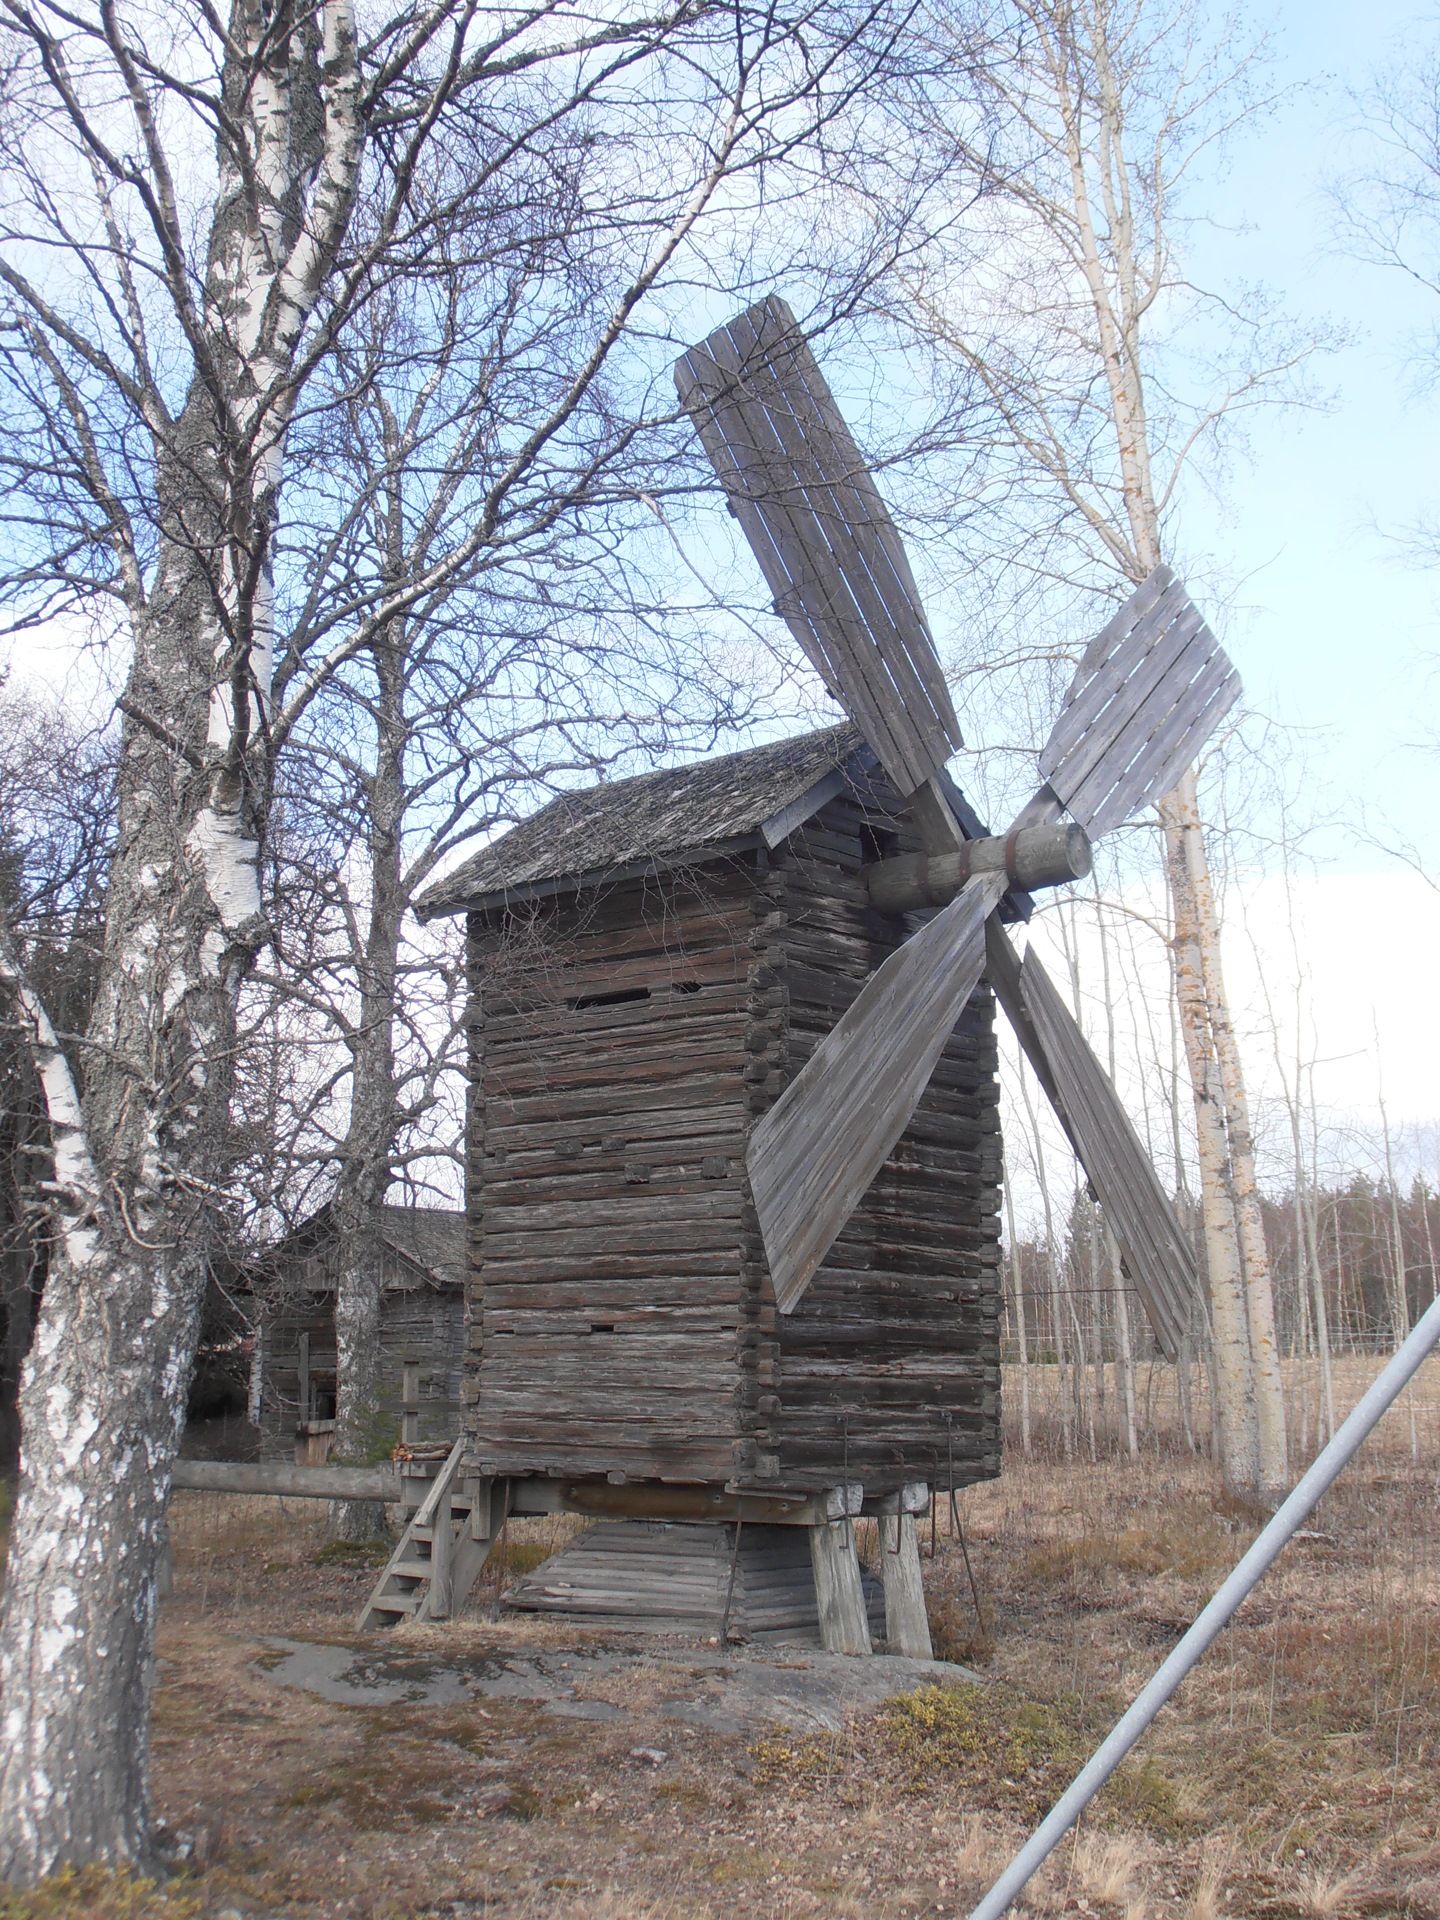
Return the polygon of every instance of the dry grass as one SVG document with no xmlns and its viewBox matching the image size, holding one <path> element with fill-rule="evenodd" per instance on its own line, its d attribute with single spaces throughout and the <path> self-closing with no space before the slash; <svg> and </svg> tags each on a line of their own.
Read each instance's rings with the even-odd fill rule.
<svg viewBox="0 0 1440 1920">
<path fill-rule="evenodd" d="M 1256 1518 L 1218 1492 L 1210 1466 L 1169 1429 L 1138 1463 L 1009 1453 L 1005 1478 L 959 1497 L 989 1634 L 980 1635 L 962 1558 L 942 1512 L 925 1574 L 938 1649 L 986 1665 L 987 1686 L 929 1689 L 833 1732 L 751 1741 L 681 1728 L 664 1714 L 673 1671 L 648 1662 L 593 1682 L 588 1690 L 627 1709 L 623 1722 L 562 1720 L 523 1700 L 489 1699 L 485 1710 L 339 1706 L 270 1687 L 255 1662 L 266 1633 L 348 1641 L 372 1566 L 325 1552 L 324 1515 L 315 1505 L 184 1496 L 175 1503 L 177 1592 L 163 1612 L 156 1732 L 157 1797 L 171 1828 L 216 1836 L 203 1870 L 159 1890 L 124 1880 L 61 1883 L 0 1909 L 0 1920 L 289 1920 L 819 1920 L 958 1920 L 968 1909 L 1252 1537 Z M 1026 1893 L 1026 1913 L 1131 1920 L 1440 1920 L 1440 1570 L 1435 1553 L 1440 1422 L 1418 1393 L 1414 1437 L 1406 1410 L 1370 1445 L 1164 1714 L 1116 1782 Z M 579 1644 L 569 1627 L 495 1615 L 497 1570 L 464 1621 L 400 1630 L 407 1651 L 490 1655 Z M 578 1522 L 513 1524 L 504 1579 L 569 1538 Z M 642 1745 L 671 1753 L 660 1773 L 630 1757 Z M 1354 1366 L 1341 1379 L 1346 1400 L 1364 1385 Z M 1174 1393 L 1157 1377 L 1151 1407 Z"/>
</svg>

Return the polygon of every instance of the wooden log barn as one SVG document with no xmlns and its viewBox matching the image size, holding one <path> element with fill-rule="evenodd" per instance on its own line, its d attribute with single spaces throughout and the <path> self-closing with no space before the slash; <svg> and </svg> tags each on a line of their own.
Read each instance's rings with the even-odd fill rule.
<svg viewBox="0 0 1440 1920">
<path fill-rule="evenodd" d="M 297 1465 L 321 1465 L 328 1459 L 335 1422 L 337 1379 L 335 1317 L 338 1248 L 328 1206 L 322 1206 L 277 1243 L 247 1278 L 247 1315 L 256 1326 L 249 1381 L 249 1418 L 259 1431 L 261 1458 L 293 1457 Z M 411 1369 L 417 1391 L 415 1434 L 422 1442 L 452 1439 L 461 1416 L 462 1378 L 467 1346 L 467 1237 L 461 1210 L 388 1205 L 381 1209 L 379 1243 L 382 1282 L 377 1447 L 401 1437 L 406 1369 Z"/>
<path fill-rule="evenodd" d="M 991 995 L 983 983 L 960 1019 L 914 1117 L 793 1314 L 778 1313 L 744 1171 L 747 1134 L 912 923 L 873 908 L 861 872 L 874 861 L 920 848 L 898 796 L 855 729 L 847 725 L 563 796 L 473 857 L 422 901 L 423 916 L 466 915 L 471 989 L 468 1184 L 470 1326 L 463 1436 L 453 1458 L 454 1531 L 437 1487 L 373 1597 L 366 1621 L 445 1611 L 474 1574 L 450 1568 L 438 1607 L 424 1565 L 436 1551 L 482 1558 L 500 1488 L 511 1512 L 569 1508 L 613 1519 L 522 1587 L 515 1601 L 633 1625 L 646 1616 L 658 1542 L 686 1565 L 647 1612 L 694 1625 L 696 1585 L 751 1625 L 786 1614 L 760 1600 L 783 1586 L 831 1646 L 871 1645 L 850 1519 L 876 1512 L 893 1540 L 885 1591 L 890 1645 L 928 1652 L 913 1520 L 934 1493 L 996 1474 L 1000 1463 L 998 1322 L 1000 1137 Z"/>
</svg>

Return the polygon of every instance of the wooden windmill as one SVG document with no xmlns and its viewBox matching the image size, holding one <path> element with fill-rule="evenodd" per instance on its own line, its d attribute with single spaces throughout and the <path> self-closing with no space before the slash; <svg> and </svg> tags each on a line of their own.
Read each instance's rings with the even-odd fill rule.
<svg viewBox="0 0 1440 1920">
<path fill-rule="evenodd" d="M 1188 1320 L 1195 1259 L 1110 1082 L 1032 951 L 1020 963 L 993 917 L 1010 881 L 1002 867 L 969 874 L 940 913 L 883 966 L 756 1131 L 747 1158 L 778 1302 L 791 1308 L 912 1113 L 956 1018 L 986 970 L 1103 1206 L 1163 1347 L 1172 1354 Z M 931 857 L 961 856 L 979 824 L 958 805 L 943 770 L 961 735 L 901 540 L 787 305 L 773 296 L 712 335 L 677 364 L 677 386 L 788 625 L 833 696 L 851 716 L 907 800 Z M 1045 783 L 1012 823 L 1007 840 L 1067 813 L 1092 839 L 1123 823 L 1168 792 L 1239 695 L 1238 676 L 1177 579 L 1162 566 L 1144 582 L 1086 652 L 1038 763 Z"/>
<path fill-rule="evenodd" d="M 1087 651 L 1039 764 L 1046 783 L 1004 836 L 990 836 L 943 771 L 959 731 L 899 537 L 786 307 L 770 299 L 686 354 L 676 371 L 681 393 L 787 621 L 853 724 L 565 796 L 481 851 L 427 896 L 422 913 L 467 915 L 474 1017 L 467 1177 L 473 1255 L 466 1428 L 371 1600 L 365 1621 L 447 1613 L 479 1567 L 504 1513 L 571 1509 L 607 1518 L 560 1565 L 534 1575 L 520 1601 L 601 1619 L 713 1627 L 719 1611 L 751 1632 L 817 1615 L 828 1645 L 870 1644 L 850 1519 L 873 1511 L 894 1537 L 884 1565 L 890 1644 L 927 1649 L 913 1519 L 933 1494 L 999 1471 L 999 1106 L 990 986 L 1013 1023 L 1099 1197 L 1165 1351 L 1174 1352 L 1194 1309 L 1195 1258 L 1111 1086 L 1032 952 L 1020 961 L 1000 920 L 1028 908 L 1027 890 L 1087 873 L 1090 840 L 1168 791 L 1239 691 L 1233 670 L 1175 579 L 1154 574 Z"/>
</svg>

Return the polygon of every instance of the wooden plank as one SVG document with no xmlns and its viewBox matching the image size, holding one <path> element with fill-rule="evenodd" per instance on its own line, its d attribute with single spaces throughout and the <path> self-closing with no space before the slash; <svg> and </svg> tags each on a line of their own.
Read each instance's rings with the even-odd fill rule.
<svg viewBox="0 0 1440 1920">
<path fill-rule="evenodd" d="M 913 625 L 929 640 L 928 618 L 901 539 L 878 488 L 859 451 L 808 344 L 784 301 L 772 297 L 762 305 L 773 317 L 772 332 L 778 345 L 770 360 L 777 388 L 797 419 L 829 486 L 838 491 L 847 508 L 845 516 L 862 548 L 879 547 L 879 556 L 866 552 L 865 563 L 890 598 L 887 576 L 892 575 L 903 599 L 894 617 L 903 632 Z M 912 654 L 940 716 L 953 715 L 948 686 L 933 654 L 933 643 Z"/>
<path fill-rule="evenodd" d="M 710 343 L 718 363 L 735 381 L 721 415 L 722 430 L 737 416 L 751 435 L 761 417 L 774 438 L 762 459 L 768 481 L 786 502 L 788 530 L 804 545 L 810 567 L 826 583 L 831 606 L 837 613 L 847 595 L 890 685 L 873 680 L 874 659 L 856 661 L 888 719 L 897 699 L 935 765 L 947 759 L 958 728 L 923 611 L 898 576 L 877 533 L 880 524 L 900 543 L 892 522 L 873 486 L 866 497 L 852 484 L 852 476 L 865 466 L 844 424 L 840 444 L 813 407 L 806 409 L 806 372 L 786 349 L 772 309 L 780 303 L 768 302 L 731 322 L 727 331 L 734 352 L 727 357 L 716 335 Z M 817 366 L 806 352 L 813 378 L 823 386 Z M 774 355 L 790 360 L 783 376 Z M 791 318 L 789 339 L 799 340 Z"/>
<path fill-rule="evenodd" d="M 984 959 L 983 922 L 1004 891 L 1004 878 L 986 875 L 971 881 L 958 897 L 885 962 L 756 1129 L 746 1159 L 780 1310 L 793 1308 L 814 1271 L 908 1123 L 940 1052 L 978 982 Z"/>
<path fill-rule="evenodd" d="M 1163 1350 L 1173 1357 L 1201 1302 L 1197 1262 L 1147 1156 L 1107 1077 L 1032 950 L 1018 969 L 1024 1008 L 1043 1049 L 1048 1075 L 1056 1090 L 1058 1110 L 1120 1246 L 1126 1269 L 1137 1286 Z"/>
<path fill-rule="evenodd" d="M 1106 699 L 1076 740 L 1062 751 L 1055 746 L 1053 735 L 1041 752 L 1039 765 L 1045 778 L 1068 805 L 1073 794 L 1114 754 L 1126 730 L 1142 716 L 1160 720 L 1171 711 L 1178 693 L 1210 657 L 1211 636 L 1196 608 L 1187 607 L 1160 633 L 1123 678 L 1103 668 L 1095 678 L 1106 685 Z"/>
<path fill-rule="evenodd" d="M 381 1500 L 393 1503 L 401 1498 L 400 1475 L 394 1467 L 298 1466 L 283 1462 L 231 1462 L 179 1459 L 174 1462 L 171 1482 L 173 1489 L 304 1498 Z"/>
<path fill-rule="evenodd" d="M 783 615 L 826 683 L 842 700 L 903 792 L 920 785 L 959 743 L 959 730 L 899 536 L 787 307 L 772 298 L 718 331 L 676 365 L 677 386 L 755 550 Z"/>
<path fill-rule="evenodd" d="M 1116 792 L 1097 809 L 1090 828 L 1098 837 L 1135 814 L 1143 802 L 1131 790 L 1143 787 L 1145 805 L 1170 791 L 1241 695 L 1242 687 L 1238 674 L 1232 670 L 1215 676 L 1213 692 L 1207 691 L 1212 679 L 1207 675 L 1206 685 L 1191 690 L 1196 699 L 1178 708 L 1150 741 L 1128 775 L 1124 788 Z"/>
<path fill-rule="evenodd" d="M 828 1651 L 852 1655 L 868 1655 L 871 1651 L 868 1621 L 852 1523 L 847 1518 L 808 1529 L 822 1646 Z"/>
<path fill-rule="evenodd" d="M 948 689 L 936 656 L 923 605 L 897 529 L 789 307 L 773 295 L 733 320 L 726 331 L 743 359 L 746 388 L 761 399 L 781 435 L 798 474 L 819 481 L 806 487 L 817 523 L 844 566 L 847 578 L 863 575 L 883 602 L 884 618 L 901 642 L 901 649 L 887 648 L 884 622 L 875 636 L 898 687 L 906 698 L 906 678 L 913 674 L 921 682 L 919 703 L 908 706 L 913 718 L 932 712 L 939 724 L 921 728 L 943 747 L 958 743 L 958 731 Z"/>
<path fill-rule="evenodd" d="M 1238 694 L 1238 679 L 1228 661 L 1192 643 L 1145 692 L 1138 676 L 1123 698 L 1135 702 L 1129 718 L 1104 741 L 1087 774 L 1079 770 L 1096 745 L 1095 734 L 1087 736 L 1061 775 L 1066 803 L 1075 816 L 1098 834 L 1101 814 L 1118 823 L 1166 790 L 1165 771 L 1173 752 L 1183 749 L 1198 718 L 1206 710 L 1215 691 L 1232 682 Z M 1180 761 L 1169 785 L 1188 762 Z"/>
<path fill-rule="evenodd" d="M 927 1661 L 934 1658 L 924 1592 L 914 1513 L 899 1513 L 879 1517 L 879 1541 L 885 1608 L 887 1652 Z"/>
<path fill-rule="evenodd" d="M 1109 698 L 1119 692 L 1129 671 L 1143 658 L 1157 633 L 1162 633 L 1187 600 L 1180 582 L 1163 565 L 1152 572 L 1087 648 L 1072 679 L 1053 729 L 1055 752 L 1062 754 L 1074 747 Z"/>
<path fill-rule="evenodd" d="M 864 676 L 850 676 L 854 683 L 846 688 L 844 664 L 838 668 L 830 655 L 840 633 L 832 621 L 817 627 L 814 616 L 826 605 L 822 585 L 795 576 L 794 567 L 803 564 L 803 552 L 794 541 L 787 542 L 789 555 L 782 551 L 777 523 L 783 510 L 777 500 L 762 511 L 745 468 L 728 442 L 713 406 L 731 386 L 709 353 L 694 348 L 676 365 L 676 380 L 682 404 L 691 414 L 702 442 L 772 592 L 776 609 L 832 694 L 850 713 L 885 766 L 903 769 L 902 782 L 908 777 L 912 745 L 894 732 L 890 717 L 875 701 Z"/>
<path fill-rule="evenodd" d="M 1040 773 L 1076 818 L 1098 835 L 1168 791 L 1240 690 L 1238 676 L 1197 609 L 1168 569 L 1157 569 L 1087 651 L 1040 759 Z"/>
</svg>

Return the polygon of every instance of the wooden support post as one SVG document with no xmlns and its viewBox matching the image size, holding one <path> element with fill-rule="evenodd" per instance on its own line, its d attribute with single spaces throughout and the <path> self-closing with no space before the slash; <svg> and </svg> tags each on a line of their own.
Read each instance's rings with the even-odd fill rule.
<svg viewBox="0 0 1440 1920">
<path fill-rule="evenodd" d="M 888 1653 L 927 1660 L 934 1658 L 923 1588 L 915 1516 L 910 1511 L 881 1515 L 879 1525 Z"/>
<path fill-rule="evenodd" d="M 465 1536 L 471 1542 L 489 1541 L 495 1531 L 492 1516 L 492 1500 L 497 1484 L 494 1479 L 472 1476 L 464 1482 L 464 1491 L 471 1505 Z"/>
<path fill-rule="evenodd" d="M 297 1422 L 304 1424 L 311 1419 L 310 1337 L 308 1331 L 302 1331 L 297 1338 Z"/>
<path fill-rule="evenodd" d="M 855 1655 L 868 1655 L 872 1650 L 852 1521 L 847 1517 L 815 1525 L 809 1533 L 822 1645 L 826 1650 Z"/>
<path fill-rule="evenodd" d="M 431 1567 L 428 1605 L 426 1610 L 429 1618 L 438 1620 L 450 1618 L 452 1607 L 452 1575 L 453 1518 L 448 1486 L 436 1504 L 431 1523 L 430 1563 Z"/>
<path fill-rule="evenodd" d="M 418 1364 L 407 1362 L 402 1366 L 402 1443 L 409 1447 L 419 1442 L 419 1420 L 420 1368 Z"/>
</svg>

